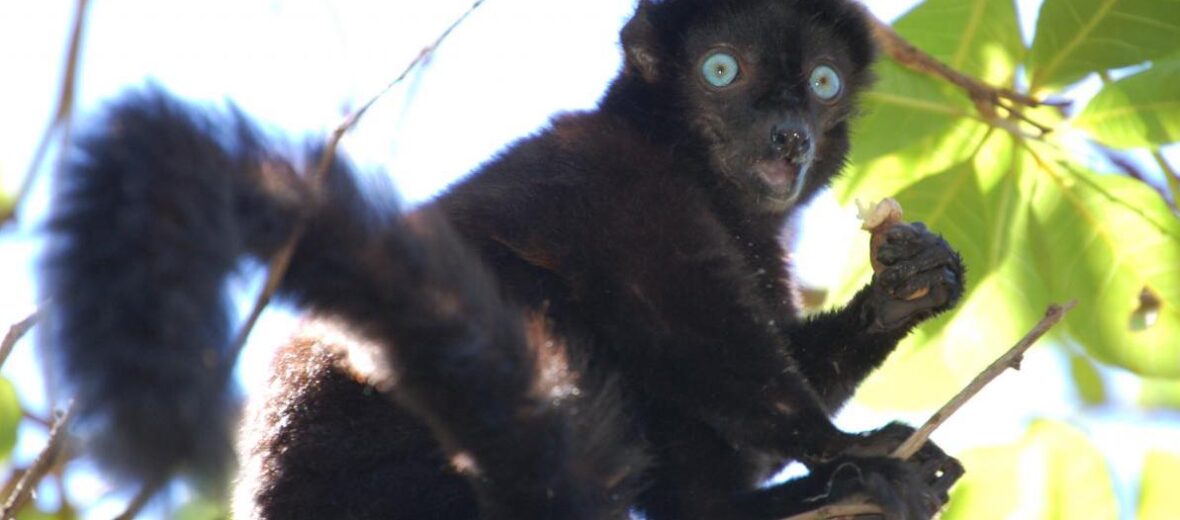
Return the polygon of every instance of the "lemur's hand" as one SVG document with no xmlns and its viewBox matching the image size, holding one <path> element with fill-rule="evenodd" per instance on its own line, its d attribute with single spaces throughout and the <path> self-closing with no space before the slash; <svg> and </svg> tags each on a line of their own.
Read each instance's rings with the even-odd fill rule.
<svg viewBox="0 0 1180 520">
<path fill-rule="evenodd" d="M 894 481 L 907 483 L 895 494 L 882 493 L 888 488 L 874 490 L 874 486 L 868 486 L 871 498 L 885 509 L 887 518 L 930 518 L 948 501 L 950 489 L 964 473 L 964 468 L 958 460 L 948 455 L 932 441 L 926 441 L 920 449 L 906 461 L 891 458 L 892 452 L 915 432 L 914 428 L 894 421 L 882 428 L 860 434 L 860 441 L 849 448 L 844 455 L 843 464 L 854 468 L 867 461 L 875 461 L 879 464 L 892 463 L 892 471 L 878 472 L 885 478 L 882 482 Z M 872 482 L 859 472 L 853 472 L 863 484 Z M 837 459 L 833 465 L 839 467 L 842 460 Z M 838 468 L 834 474 L 839 475 L 842 471 Z M 886 465 L 882 469 L 891 467 Z"/>
<path fill-rule="evenodd" d="M 882 267 L 873 277 L 865 310 L 869 331 L 886 332 L 910 327 L 954 306 L 962 295 L 965 283 L 965 269 L 959 256 L 942 237 L 931 232 L 920 222 L 895 224 L 884 232 L 883 242 L 873 252 L 874 262 Z"/>
</svg>

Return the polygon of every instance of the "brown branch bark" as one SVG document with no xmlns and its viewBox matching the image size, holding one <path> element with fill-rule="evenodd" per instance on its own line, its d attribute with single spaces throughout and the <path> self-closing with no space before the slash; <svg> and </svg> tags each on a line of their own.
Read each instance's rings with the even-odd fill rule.
<svg viewBox="0 0 1180 520">
<path fill-rule="evenodd" d="M 1021 107 L 1033 108 L 1044 105 L 1065 106 L 1066 102 L 1048 102 L 1007 88 L 990 85 L 954 69 L 908 42 L 888 24 L 861 6 L 871 25 L 872 36 L 879 49 L 899 64 L 917 72 L 945 80 L 965 91 L 985 120 L 994 125 L 1027 137 L 1041 137 L 1052 130 L 1032 120 L 1022 112 Z M 1034 128 L 1037 133 L 1030 136 L 1020 128 L 1019 123 L 1024 123 Z"/>
<path fill-rule="evenodd" d="M 310 181 L 313 186 L 319 186 L 335 158 L 339 144 L 343 137 L 377 101 L 402 81 L 416 68 L 428 59 L 436 48 L 473 12 L 486 0 L 477 0 L 428 46 L 423 49 L 399 75 L 358 109 L 348 116 L 337 126 L 328 139 L 324 153 Z M 267 277 L 264 286 L 256 298 L 252 311 L 240 328 L 226 362 L 231 364 L 235 363 L 245 345 L 250 333 L 277 290 L 289 266 L 294 251 L 306 229 L 306 222 L 299 222 L 281 249 L 274 255 L 269 263 Z"/>
<path fill-rule="evenodd" d="M 1022 338 L 1011 348 L 978 374 L 971 382 L 937 411 L 903 443 L 895 449 L 891 456 L 902 459 L 908 459 L 929 439 L 930 435 L 963 405 L 1008 368 L 1018 369 L 1024 354 L 1030 347 L 1053 327 L 1062 320 L 1066 313 L 1076 306 L 1076 301 L 1071 301 L 1063 305 L 1051 305 L 1042 319 Z M 786 520 L 827 520 L 881 514 L 881 508 L 868 502 L 866 497 L 854 496 L 845 500 L 787 518 Z"/>
<path fill-rule="evenodd" d="M 1022 338 L 1011 348 L 976 376 L 968 385 L 937 411 L 901 445 L 892 454 L 895 458 L 908 459 L 926 442 L 932 433 L 964 404 L 1008 368 L 1018 369 L 1024 354 L 1033 344 L 1064 318 L 1065 314 L 1076 306 L 1077 301 L 1071 301 L 1063 305 L 1052 305 L 1048 308 L 1044 317 Z"/>
<path fill-rule="evenodd" d="M 18 341 L 32 329 L 38 318 L 38 311 L 34 311 L 28 316 L 15 324 L 11 325 L 4 337 L 0 342 L 0 366 L 2 368 Z"/>
<path fill-rule="evenodd" d="M 12 492 L 5 501 L 3 507 L 0 511 L 0 519 L 11 519 L 19 512 L 30 499 L 37 485 L 52 468 L 64 452 L 67 427 L 74 411 L 74 406 L 72 401 L 62 414 L 58 417 L 50 431 L 46 446 L 22 475 Z"/>
</svg>

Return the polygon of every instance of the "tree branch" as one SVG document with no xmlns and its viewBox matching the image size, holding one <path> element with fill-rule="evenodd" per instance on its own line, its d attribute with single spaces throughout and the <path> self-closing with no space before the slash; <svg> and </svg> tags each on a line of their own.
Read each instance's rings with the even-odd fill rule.
<svg viewBox="0 0 1180 520">
<path fill-rule="evenodd" d="M 46 446 L 22 476 L 0 510 L 0 518 L 7 519 L 13 518 L 31 498 L 36 487 L 57 461 L 63 452 L 66 429 L 74 411 L 74 405 L 72 401 L 57 419 L 50 431 Z"/>
<path fill-rule="evenodd" d="M 1018 369 L 1024 354 L 1030 347 L 1053 327 L 1062 320 L 1066 313 L 1074 308 L 1077 303 L 1075 299 L 1063 305 L 1052 305 L 1048 308 L 1044 317 L 1022 338 L 1010 349 L 977 375 L 968 385 L 937 411 L 901 445 L 891 455 L 903 459 L 907 459 L 917 452 L 935 430 L 964 404 L 1008 368 Z"/>
<path fill-rule="evenodd" d="M 20 321 L 10 326 L 9 330 L 0 342 L 0 367 L 4 367 L 3 366 L 17 343 L 35 324 L 38 318 L 38 311 L 34 310 L 32 313 Z"/>
<path fill-rule="evenodd" d="M 432 44 L 424 48 L 406 67 L 399 75 L 358 109 L 348 116 L 337 126 L 328 139 L 324 153 L 311 179 L 312 185 L 317 187 L 321 184 L 335 158 L 339 144 L 345 134 L 355 126 L 363 115 L 382 97 L 403 80 L 416 68 L 430 57 L 435 49 L 473 12 L 486 0 L 476 0 L 471 6 L 439 35 Z M 288 268 L 296 247 L 306 229 L 306 221 L 299 221 L 284 244 L 269 262 L 267 278 L 263 287 L 256 299 L 252 311 L 239 330 L 226 361 L 231 365 L 236 362 L 252 329 L 256 324 L 261 314 L 277 290 Z"/>
<path fill-rule="evenodd" d="M 952 398 L 936 412 L 890 455 L 902 459 L 909 459 L 929 439 L 930 435 L 963 405 L 1008 368 L 1018 369 L 1024 354 L 1031 346 L 1054 326 L 1062 320 L 1066 313 L 1076 306 L 1076 301 L 1071 301 L 1063 305 L 1051 305 L 1042 319 L 1022 338 L 1011 348 L 982 371 L 962 390 Z M 882 511 L 879 507 L 868 502 L 868 498 L 859 495 L 810 511 L 789 517 L 785 520 L 826 520 L 869 515 L 880 515 Z"/>
<path fill-rule="evenodd" d="M 985 120 L 994 125 L 1027 137 L 1040 138 L 1052 130 L 1029 118 L 1022 112 L 1021 107 L 1033 108 L 1045 105 L 1066 106 L 1069 102 L 1049 102 L 1006 88 L 989 85 L 975 78 L 959 72 L 908 42 L 887 23 L 877 17 L 862 5 L 862 9 L 870 22 L 873 39 L 882 51 L 900 65 L 920 73 L 945 80 L 965 91 Z M 1030 137 L 1019 126 L 1019 122 L 1033 127 L 1038 132 Z"/>
</svg>

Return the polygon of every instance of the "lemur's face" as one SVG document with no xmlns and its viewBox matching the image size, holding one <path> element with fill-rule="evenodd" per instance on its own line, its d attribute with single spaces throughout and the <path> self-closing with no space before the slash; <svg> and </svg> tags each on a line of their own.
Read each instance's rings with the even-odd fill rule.
<svg viewBox="0 0 1180 520">
<path fill-rule="evenodd" d="M 711 145 L 710 155 L 716 170 L 750 196 L 749 202 L 771 212 L 783 212 L 809 197 L 841 170 L 848 148 L 848 120 L 854 113 L 856 95 L 870 81 L 864 63 L 854 62 L 849 43 L 838 27 L 823 24 L 788 1 L 750 3 L 747 9 L 711 19 L 691 29 L 684 41 L 682 88 L 687 101 L 688 119 Z"/>
<path fill-rule="evenodd" d="M 651 23 L 665 58 L 675 62 L 662 64 L 660 80 L 671 83 L 679 95 L 685 124 L 691 126 L 706 144 L 713 169 L 742 194 L 746 203 L 768 212 L 785 212 L 808 198 L 840 171 L 848 150 L 848 121 L 854 115 L 856 95 L 872 81 L 868 67 L 872 55 L 866 28 L 857 10 L 841 0 L 669 0 L 649 3 Z M 682 25 L 680 33 L 661 32 L 661 25 Z"/>
</svg>

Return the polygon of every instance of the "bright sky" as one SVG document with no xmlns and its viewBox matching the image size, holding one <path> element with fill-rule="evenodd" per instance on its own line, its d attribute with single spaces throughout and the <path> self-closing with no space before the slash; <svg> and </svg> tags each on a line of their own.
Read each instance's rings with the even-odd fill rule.
<svg viewBox="0 0 1180 520">
<path fill-rule="evenodd" d="M 230 99 L 273 130 L 313 140 L 341 121 L 342 115 L 377 92 L 471 3 L 467 0 L 394 1 L 262 0 L 210 0 L 184 3 L 153 0 L 94 0 L 86 29 L 79 86 L 79 113 L 84 115 L 122 90 L 152 79 L 183 97 L 217 103 Z M 413 76 L 378 104 L 344 142 L 348 154 L 374 172 L 390 171 L 404 198 L 421 201 L 494 154 L 503 145 L 543 124 L 554 111 L 591 107 L 619 65 L 617 30 L 631 11 L 633 0 L 488 0 L 437 51 L 428 70 Z M 0 182 L 10 190 L 17 185 L 54 107 L 74 1 L 0 3 L 0 168 Z M 1051 356 L 1032 355 L 1018 381 L 987 390 L 961 416 L 1010 418 L 990 425 L 949 422 L 937 437 L 952 451 L 983 439 L 998 443 L 1017 437 L 1032 416 L 1070 417 L 1075 406 L 1059 380 L 1064 373 L 1060 362 Z M 0 330 L 28 313 L 35 301 L 31 260 L 36 248 L 36 221 L 47 190 L 42 176 L 18 232 L 0 237 Z M 240 368 L 247 389 L 263 383 L 271 346 L 284 335 L 292 318 L 274 312 L 261 323 Z M 833 236 L 850 236 L 857 229 L 851 224 L 824 229 L 824 238 L 804 237 L 807 253 L 796 259 L 804 275 L 821 282 L 835 275 L 822 259 Z M 32 408 L 43 408 L 46 399 L 30 376 L 36 372 L 31 341 L 23 343 L 3 371 L 15 380 Z M 1180 435 L 1178 428 L 1145 434 L 1132 419 L 1115 418 L 1092 429 L 1099 442 L 1117 454 L 1125 435 Z M 814 221 L 849 222 L 852 212 L 827 200 L 816 206 Z M 917 0 L 867 2 L 879 15 L 890 20 Z M 882 416 L 854 411 L 841 419 L 846 427 L 869 428 L 883 421 Z M 19 452 L 26 458 L 40 450 L 44 434 L 32 430 L 23 436 Z M 70 483 L 79 498 L 100 497 L 107 489 L 91 480 Z M 1139 451 L 1115 460 L 1124 487 L 1137 466 Z M 122 506 L 115 500 L 102 503 L 86 518 L 108 518 Z M 1020 1 L 1026 27 L 1034 17 L 1037 1 Z M 1026 408 L 1013 412 L 1014 402 Z"/>
</svg>

